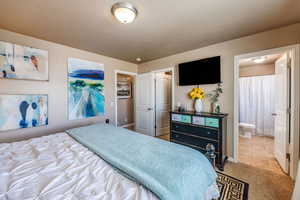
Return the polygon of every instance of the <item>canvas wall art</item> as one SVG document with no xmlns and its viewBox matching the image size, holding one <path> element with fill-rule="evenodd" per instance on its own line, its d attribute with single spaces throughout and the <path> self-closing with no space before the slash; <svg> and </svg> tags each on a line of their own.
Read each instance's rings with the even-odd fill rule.
<svg viewBox="0 0 300 200">
<path fill-rule="evenodd" d="M 17 79 L 41 80 L 48 80 L 48 52 L 44 50 L 28 47 L 18 45 L 0 41 L 0 78 Z"/>
<path fill-rule="evenodd" d="M 97 116 L 104 115 L 105 108 L 104 85 L 104 68 L 103 64 L 82 60 L 74 58 L 68 58 L 68 69 L 69 71 L 68 76 L 69 110 L 69 120 L 88 118 Z"/>
<path fill-rule="evenodd" d="M 15 129 L 24 128 L 43 126 L 48 124 L 48 95 L 0 95 L 0 131 Z"/>
</svg>

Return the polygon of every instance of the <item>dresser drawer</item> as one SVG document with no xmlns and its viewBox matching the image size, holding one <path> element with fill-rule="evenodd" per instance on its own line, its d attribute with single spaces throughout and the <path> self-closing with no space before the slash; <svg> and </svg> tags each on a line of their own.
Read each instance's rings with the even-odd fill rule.
<svg viewBox="0 0 300 200">
<path fill-rule="evenodd" d="M 219 128 L 219 119 L 215 118 L 211 118 L 207 117 L 206 119 L 205 117 L 205 125 L 211 127 Z"/>
<path fill-rule="evenodd" d="M 209 143 L 214 145 L 216 153 L 217 152 L 219 152 L 219 146 L 217 142 L 215 141 L 208 140 L 200 138 L 192 137 L 194 136 L 189 136 L 177 133 L 172 132 L 171 135 L 171 140 L 173 140 L 190 145 L 198 147 L 204 150 L 206 149 L 206 145 L 209 144 Z"/>
<path fill-rule="evenodd" d="M 196 125 L 200 125 L 204 126 L 205 124 L 205 117 L 195 116 L 193 116 L 192 119 L 192 123 Z"/>
<path fill-rule="evenodd" d="M 196 147 L 194 146 L 190 146 L 192 145 L 187 144 L 174 140 L 172 141 L 170 141 L 181 145 L 187 146 L 194 149 L 199 151 L 200 152 L 204 155 L 205 155 L 207 151 Z M 216 157 L 215 160 L 216 164 L 220 164 L 221 163 L 220 154 L 216 152 L 215 153 Z"/>
<path fill-rule="evenodd" d="M 218 130 L 208 129 L 210 128 L 204 128 L 200 127 L 192 126 L 181 124 L 172 123 L 171 130 L 178 131 L 186 134 L 198 136 L 207 138 L 215 140 L 218 140 L 218 134 L 219 134 Z"/>
<path fill-rule="evenodd" d="M 192 117 L 190 115 L 176 114 L 172 114 L 171 118 L 173 122 L 174 121 L 185 123 L 191 123 L 192 121 Z"/>
</svg>

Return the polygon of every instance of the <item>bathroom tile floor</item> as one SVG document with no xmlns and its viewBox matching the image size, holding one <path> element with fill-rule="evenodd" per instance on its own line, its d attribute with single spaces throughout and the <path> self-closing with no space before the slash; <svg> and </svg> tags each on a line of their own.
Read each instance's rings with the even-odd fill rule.
<svg viewBox="0 0 300 200">
<path fill-rule="evenodd" d="M 271 171 L 278 174 L 285 175 L 280 166 L 275 158 L 274 153 L 274 139 L 270 137 L 259 136 L 255 136 L 250 139 L 241 137 L 239 137 L 239 162 L 262 169 Z"/>
</svg>

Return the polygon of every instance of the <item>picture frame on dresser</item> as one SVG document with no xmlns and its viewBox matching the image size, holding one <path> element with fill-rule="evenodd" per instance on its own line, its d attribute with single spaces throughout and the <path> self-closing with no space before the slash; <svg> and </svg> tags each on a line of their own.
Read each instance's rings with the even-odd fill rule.
<svg viewBox="0 0 300 200">
<path fill-rule="evenodd" d="M 226 155 L 227 121 L 228 114 L 224 113 L 207 113 L 203 112 L 199 113 L 186 111 L 188 112 L 171 111 L 170 114 L 170 141 L 179 144 L 187 146 L 197 150 L 204 154 L 207 152 L 206 147 L 209 144 L 214 146 L 216 156 L 215 161 L 216 167 L 223 172 L 225 163 L 228 157 Z"/>
</svg>

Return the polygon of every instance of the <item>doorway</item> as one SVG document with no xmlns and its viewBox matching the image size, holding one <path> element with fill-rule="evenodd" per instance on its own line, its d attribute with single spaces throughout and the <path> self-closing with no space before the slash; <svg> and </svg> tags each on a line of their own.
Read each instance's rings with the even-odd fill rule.
<svg viewBox="0 0 300 200">
<path fill-rule="evenodd" d="M 238 146 L 239 150 L 238 158 L 239 162 L 262 169 L 271 171 L 278 174 L 288 173 L 288 164 L 285 160 L 284 144 L 289 136 L 289 116 L 285 111 L 290 108 L 289 94 L 290 82 L 290 73 L 288 61 L 290 60 L 289 51 L 276 54 L 240 59 L 239 66 L 239 142 Z"/>
<path fill-rule="evenodd" d="M 162 139 L 169 140 L 170 136 L 170 112 L 172 108 L 172 75 L 173 77 L 172 71 L 164 71 L 160 72 L 156 72 L 155 75 L 155 129 L 155 136 L 160 138 Z"/>
<path fill-rule="evenodd" d="M 299 95 L 297 84 L 299 84 L 299 45 L 241 55 L 235 57 L 235 84 L 234 147 L 234 161 L 244 163 L 259 168 L 281 174 L 288 174 L 293 178 L 295 175 L 295 168 L 297 168 L 299 151 L 299 111 L 298 109 Z"/>
<path fill-rule="evenodd" d="M 137 75 L 136 82 L 136 89 L 137 93 L 136 98 L 136 131 L 143 134 L 155 137 L 159 137 L 162 139 L 169 140 L 170 133 L 169 132 L 169 127 L 170 123 L 169 114 L 170 110 L 174 108 L 174 87 L 175 85 L 174 68 L 167 68 L 162 70 L 154 71 Z"/>
<path fill-rule="evenodd" d="M 120 71 L 116 70 L 115 73 L 115 106 L 116 110 L 115 111 L 116 115 L 115 124 L 116 126 L 126 128 L 131 130 L 135 130 L 135 113 L 134 109 L 135 99 L 135 80 L 136 74 L 134 73 L 124 71 Z"/>
</svg>

